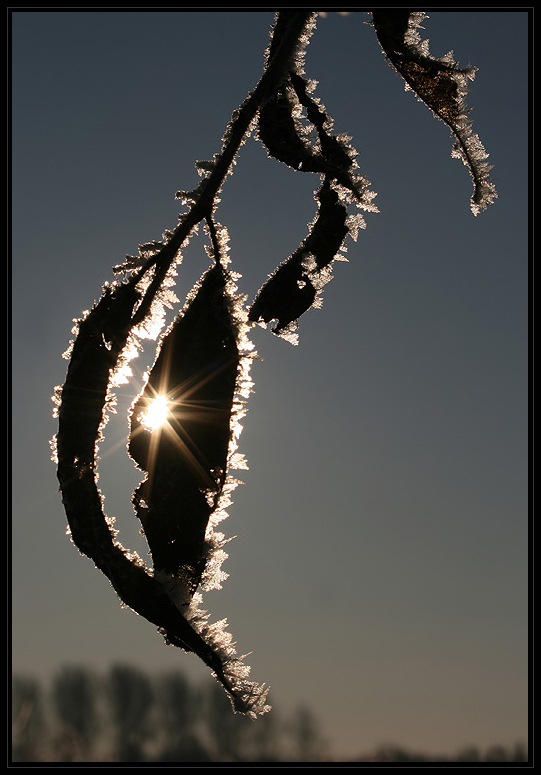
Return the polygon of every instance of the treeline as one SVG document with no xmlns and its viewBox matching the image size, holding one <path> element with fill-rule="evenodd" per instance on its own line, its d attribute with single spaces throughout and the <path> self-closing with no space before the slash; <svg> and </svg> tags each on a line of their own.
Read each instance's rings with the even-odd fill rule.
<svg viewBox="0 0 541 775">
<path fill-rule="evenodd" d="M 234 712 L 220 685 L 211 679 L 200 685 L 194 685 L 180 672 L 166 673 L 151 677 L 139 669 L 117 664 L 101 677 L 84 667 L 64 667 L 45 688 L 34 678 L 15 676 L 12 682 L 12 762 L 97 762 L 164 763 L 325 761 L 326 750 L 313 714 L 304 707 L 283 718 L 277 708 L 254 721 Z"/>
<path fill-rule="evenodd" d="M 360 757 L 355 760 L 361 763 L 375 762 L 373 763 L 440 762 L 472 763 L 512 763 L 516 764 L 528 762 L 528 753 L 526 747 L 522 743 L 518 743 L 510 748 L 499 745 L 491 745 L 484 751 L 474 746 L 469 746 L 461 750 L 456 754 L 451 756 L 428 754 L 411 750 L 398 746 L 381 746 L 373 754 Z"/>
<path fill-rule="evenodd" d="M 165 673 L 151 677 L 139 669 L 118 664 L 101 676 L 84 667 L 74 666 L 63 668 L 46 687 L 34 678 L 15 676 L 12 682 L 12 763 L 78 763 L 91 762 L 128 763 L 188 763 L 223 762 L 279 763 L 344 761 L 333 756 L 313 713 L 304 706 L 284 717 L 271 699 L 273 710 L 255 721 L 234 713 L 221 687 L 211 679 L 195 686 L 180 672 Z M 355 758 L 354 762 L 451 762 L 474 763 L 492 762 L 527 763 L 528 757 L 525 745 L 518 744 L 509 748 L 495 745 L 483 750 L 470 746 L 452 756 L 436 756 L 391 745 L 382 746 L 372 753 Z"/>
</svg>

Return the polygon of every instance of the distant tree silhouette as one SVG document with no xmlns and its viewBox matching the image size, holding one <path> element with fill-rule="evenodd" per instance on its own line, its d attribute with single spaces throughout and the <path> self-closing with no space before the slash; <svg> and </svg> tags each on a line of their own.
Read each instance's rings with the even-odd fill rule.
<svg viewBox="0 0 541 775">
<path fill-rule="evenodd" d="M 297 714 L 281 722 L 279 713 L 268 715 L 257 725 L 241 714 L 232 714 L 228 700 L 215 682 L 210 680 L 199 686 L 192 684 L 183 673 L 175 671 L 151 676 L 128 665 L 116 665 L 100 677 L 83 667 L 66 667 L 53 678 L 50 692 L 44 692 L 36 680 L 16 676 L 13 682 L 12 757 L 14 762 L 59 762 L 63 763 L 104 762 L 141 764 L 153 762 L 166 764 L 224 762 L 273 762 L 296 761 L 307 740 L 297 726 Z M 310 750 L 323 750 L 314 721 Z"/>
<path fill-rule="evenodd" d="M 122 665 L 116 665 L 110 671 L 107 682 L 108 693 L 117 734 L 117 740 L 118 760 L 124 762 L 140 762 L 145 760 L 144 745 L 150 733 L 149 719 L 153 698 L 153 690 L 149 678 L 141 671 L 131 667 Z"/>
<path fill-rule="evenodd" d="M 95 703 L 95 694 L 94 679 L 89 671 L 81 667 L 67 666 L 54 679 L 52 692 L 54 705 L 58 719 L 61 723 L 60 738 L 58 745 L 66 750 L 66 757 L 69 762 L 77 759 L 84 761 L 91 744 L 92 737 L 97 723 L 97 711 Z"/>
<path fill-rule="evenodd" d="M 512 747 L 493 745 L 486 749 L 470 746 L 453 755 L 434 755 L 396 745 L 382 745 L 373 752 L 351 760 L 339 757 L 323 734 L 317 718 L 308 707 L 299 707 L 285 717 L 279 711 L 265 716 L 256 724 L 241 714 L 231 714 L 228 701 L 215 682 L 209 680 L 200 685 L 193 685 L 183 673 L 175 671 L 151 675 L 127 665 L 115 665 L 106 673 L 97 675 L 81 666 L 68 666 L 54 676 L 49 691 L 31 677 L 14 676 L 12 687 L 12 759 L 14 763 L 52 762 L 80 764 L 87 762 L 184 764 L 189 763 L 310 763 L 340 761 L 392 763 L 431 762 L 484 763 L 524 763 L 528 761 L 526 745 L 519 743 Z"/>
<path fill-rule="evenodd" d="M 277 13 L 262 77 L 233 115 L 214 158 L 195 162 L 201 180 L 194 190 L 176 192 L 184 209 L 176 226 L 113 268 L 118 280 L 105 284 L 101 299 L 76 323 L 65 384 L 56 390 L 58 425 L 54 456 L 72 540 L 110 580 L 121 601 L 157 626 L 170 644 L 197 654 L 222 684 L 235 710 L 254 717 L 268 711 L 267 688 L 248 680 L 248 670 L 236 654 L 225 620 L 213 625 L 200 607 L 202 591 L 222 586 L 225 537 L 215 529 L 225 515 L 236 481 L 229 472 L 247 466 L 237 451 L 239 424 L 251 387 L 249 369 L 253 353 L 248 333 L 253 324 L 272 325 L 273 332 L 291 342 L 297 342 L 298 320 L 310 308 L 320 306 L 323 289 L 331 278 L 334 262 L 344 258 L 344 240 L 365 226 L 361 211 L 376 213 L 369 181 L 358 171 L 357 153 L 347 136 L 334 133 L 333 120 L 315 93 L 315 84 L 304 73 L 304 52 L 316 27 L 317 12 L 288 8 Z M 240 147 L 253 132 L 270 156 L 299 173 L 315 176 L 316 213 L 303 242 L 267 277 L 250 305 L 237 290 L 238 277 L 230 267 L 228 233 L 216 219 L 221 191 Z M 133 503 L 150 548 L 153 569 L 119 543 L 112 520 L 105 515 L 97 481 L 97 448 L 116 386 L 125 380 L 130 359 L 140 351 L 143 338 L 155 338 L 165 322 L 167 311 L 178 303 L 172 287 L 183 251 L 200 224 L 204 225 L 210 264 L 161 341 L 154 364 L 130 414 L 129 450 L 144 479 L 134 492 Z M 385 56 L 410 88 L 455 135 L 452 155 L 464 161 L 474 182 L 470 205 L 475 216 L 496 198 L 484 147 L 472 130 L 465 96 L 475 68 L 460 69 L 450 53 L 434 59 L 418 32 L 425 13 L 400 9 L 376 9 L 369 18 Z M 146 690 L 142 683 L 138 695 L 127 695 L 122 672 L 111 675 L 122 742 L 135 760 L 141 745 L 142 719 L 130 713 Z M 218 744 L 233 757 L 237 742 L 233 731 Z M 125 712 L 135 725 L 121 727 Z M 132 675 L 129 692 L 137 683 Z"/>
<path fill-rule="evenodd" d="M 14 762 L 31 762 L 40 760 L 42 739 L 44 729 L 43 706 L 43 698 L 41 688 L 36 680 L 30 677 L 15 676 L 12 682 L 12 754 Z"/>
<path fill-rule="evenodd" d="M 292 756 L 295 761 L 304 762 L 315 762 L 324 760 L 325 752 L 325 745 L 315 716 L 307 707 L 301 706 L 297 710 L 291 722 L 289 727 L 292 743 Z"/>
<path fill-rule="evenodd" d="M 381 746 L 372 754 L 358 759 L 359 762 L 390 763 L 411 763 L 416 762 L 420 763 L 453 762 L 464 764 L 493 763 L 528 763 L 528 756 L 526 748 L 523 744 L 517 744 L 509 749 L 499 745 L 490 746 L 484 753 L 479 747 L 470 746 L 461 750 L 455 755 L 444 755 L 425 753 L 404 748 L 400 746 L 389 745 Z"/>
<path fill-rule="evenodd" d="M 192 687 L 184 675 L 178 671 L 159 677 L 156 688 L 156 695 L 159 699 L 159 726 L 164 739 L 160 762 L 173 762 L 184 761 L 199 762 L 210 761 L 208 749 L 200 738 L 197 727 L 202 715 L 202 711 L 199 692 Z"/>
</svg>

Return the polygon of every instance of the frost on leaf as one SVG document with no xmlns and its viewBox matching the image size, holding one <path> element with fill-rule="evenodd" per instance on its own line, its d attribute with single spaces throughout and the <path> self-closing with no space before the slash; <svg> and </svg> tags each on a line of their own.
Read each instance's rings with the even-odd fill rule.
<svg viewBox="0 0 541 775">
<path fill-rule="evenodd" d="M 417 30 L 427 15 L 423 12 L 412 12 L 402 9 L 385 9 L 372 12 L 372 22 L 384 53 L 394 67 L 406 82 L 406 87 L 412 90 L 431 109 L 435 116 L 444 122 L 456 137 L 451 156 L 461 159 L 467 167 L 473 180 L 474 188 L 470 201 L 471 211 L 476 215 L 494 201 L 497 195 L 489 174 L 492 168 L 486 161 L 488 156 L 478 136 L 471 131 L 470 110 L 465 103 L 468 81 L 474 79 L 476 69 L 470 65 L 463 69 L 459 68 L 450 52 L 438 60 L 430 55 L 427 41 L 422 41 Z"/>
<path fill-rule="evenodd" d="M 296 322 L 301 315 L 313 306 L 318 306 L 321 290 L 331 278 L 331 263 L 341 257 L 339 252 L 349 231 L 350 217 L 344 204 L 339 195 L 329 183 L 325 182 L 316 195 L 319 202 L 319 210 L 308 235 L 294 253 L 276 269 L 259 291 L 249 311 L 249 320 L 266 324 L 276 319 L 273 332 L 294 341 L 292 335 L 296 328 Z M 354 221 L 355 229 L 359 222 Z"/>
<path fill-rule="evenodd" d="M 218 588 L 225 575 L 221 570 L 225 542 L 224 536 L 213 529 L 223 518 L 236 482 L 226 470 L 244 462 L 237 452 L 238 418 L 243 414 L 243 400 L 250 390 L 247 324 L 241 313 L 243 298 L 235 294 L 234 275 L 218 264 L 205 275 L 198 289 L 193 293 L 182 317 L 188 338 L 185 349 L 178 340 L 172 349 L 180 364 L 172 369 L 173 378 L 183 385 L 182 399 L 197 406 L 199 422 L 189 419 L 183 427 L 191 432 L 189 464 L 173 460 L 180 481 L 188 479 L 187 469 L 193 463 L 191 484 L 180 494 L 177 479 L 167 482 L 167 454 L 154 457 L 162 477 L 163 493 L 148 484 L 139 506 L 164 519 L 165 541 L 151 535 L 151 551 L 159 558 L 152 574 L 136 554 L 128 551 L 118 542 L 113 520 L 104 513 L 102 496 L 98 488 L 97 446 L 106 417 L 106 408 L 113 409 L 111 388 L 120 367 L 137 354 L 138 337 L 132 325 L 147 283 L 136 283 L 136 277 L 121 284 L 106 285 L 101 300 L 76 323 L 65 384 L 55 389 L 54 404 L 59 427 L 52 446 L 71 538 L 80 551 L 90 557 L 111 582 L 123 605 L 129 607 L 156 625 L 169 643 L 197 655 L 209 666 L 228 693 L 235 710 L 254 716 L 270 709 L 266 702 L 267 689 L 247 680 L 249 669 L 237 656 L 224 622 L 219 627 L 209 624 L 192 596 L 199 579 L 202 589 Z M 171 555 L 164 544 L 175 532 L 163 508 L 174 509 L 170 490 L 187 497 L 181 506 L 195 506 L 192 512 L 181 509 L 186 529 L 186 554 Z M 138 462 L 156 472 L 150 465 L 156 447 L 151 440 L 150 449 L 134 444 Z M 155 298 L 156 313 L 171 300 L 166 286 Z M 186 360 L 185 350 L 196 365 L 181 373 Z M 222 232 L 216 240 L 217 252 L 226 240 Z M 215 434 L 207 430 L 210 419 Z M 199 494 L 195 493 L 194 481 L 198 482 Z M 146 335 L 138 325 L 139 335 Z M 159 367 L 160 376 L 167 374 Z"/>
<path fill-rule="evenodd" d="M 236 329 L 230 312 L 226 290 L 226 272 L 219 263 L 205 274 L 195 295 L 165 337 L 144 389 L 132 407 L 129 453 L 147 476 L 135 493 L 134 503 L 152 554 L 154 569 L 176 578 L 191 596 L 200 582 L 206 561 L 206 531 L 216 496 L 224 486 L 231 433 L 230 429 L 240 356 L 237 344 Z M 167 400 L 167 416 L 165 422 L 150 430 L 145 426 L 144 413 L 158 396 Z"/>
<path fill-rule="evenodd" d="M 217 675 L 229 693 L 234 708 L 250 715 L 266 712 L 266 689 L 246 680 L 249 670 L 236 655 L 224 622 L 213 625 L 208 623 L 206 613 L 199 609 L 200 595 L 196 590 L 218 588 L 226 576 L 221 569 L 226 539 L 215 528 L 225 516 L 231 493 L 237 483 L 227 471 L 235 465 L 245 466 L 244 459 L 237 453 L 238 419 L 243 410 L 243 400 L 250 388 L 246 352 L 251 346 L 246 337 L 247 324 L 241 306 L 243 299 L 235 295 L 234 277 L 218 258 L 215 264 L 206 272 L 190 295 L 184 309 L 165 334 L 144 388 L 131 407 L 129 454 L 147 476 L 134 493 L 133 502 L 150 549 L 154 576 L 189 625 L 199 634 L 221 668 Z M 214 247 L 211 252 L 215 258 L 225 251 L 227 240 L 225 229 L 212 231 Z M 164 412 L 160 422 L 150 422 L 148 415 L 159 399 Z"/>
<path fill-rule="evenodd" d="M 296 251 L 276 269 L 260 289 L 249 311 L 250 320 L 263 324 L 276 321 L 272 331 L 292 343 L 297 344 L 298 318 L 311 307 L 321 306 L 321 289 L 332 278 L 331 267 L 333 260 L 344 260 L 343 243 L 348 232 L 356 239 L 359 226 L 365 226 L 362 217 L 348 215 L 347 205 L 354 203 L 363 211 L 378 212 L 372 201 L 376 194 L 368 189 L 370 184 L 357 170 L 357 152 L 349 143 L 350 137 L 333 133 L 333 121 L 318 98 L 314 96 L 316 82 L 305 79 L 302 57 L 290 63 L 275 91 L 260 108 L 258 118 L 258 135 L 268 154 L 298 171 L 316 173 L 323 182 L 315 194 L 319 207 L 317 215 L 310 227 L 310 233 Z M 278 46 L 290 12 L 281 12 L 278 16 L 268 58 Z M 310 24 L 315 26 L 315 15 Z"/>
</svg>

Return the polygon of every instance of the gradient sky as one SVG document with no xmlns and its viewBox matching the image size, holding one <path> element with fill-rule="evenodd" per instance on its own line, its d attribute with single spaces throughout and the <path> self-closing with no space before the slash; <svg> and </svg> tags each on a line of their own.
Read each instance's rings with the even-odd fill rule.
<svg viewBox="0 0 541 775">
<path fill-rule="evenodd" d="M 240 653 L 251 652 L 252 679 L 268 683 L 278 711 L 305 704 L 314 711 L 335 752 L 348 756 L 389 741 L 422 750 L 452 752 L 466 745 L 512 744 L 527 741 L 528 314 L 528 12 L 506 11 L 434 11 L 424 25 L 433 56 L 453 50 L 456 61 L 479 67 L 470 95 L 475 128 L 490 156 L 499 199 L 476 219 L 468 209 L 472 183 L 465 167 L 451 156 L 450 132 L 405 87 L 385 61 L 365 12 L 321 17 L 306 56 L 306 74 L 320 82 L 316 93 L 359 153 L 360 171 L 371 180 L 380 214 L 368 214 L 357 243 L 347 238 L 349 263 L 337 263 L 321 308 L 302 317 L 297 348 L 257 327 L 252 336 L 261 359 L 251 369 L 255 385 L 239 447 L 250 463 L 222 529 L 231 537 L 224 588 L 203 598 L 213 620 L 226 616 Z M 70 544 L 48 443 L 55 431 L 51 398 L 54 386 L 64 381 L 72 322 L 98 298 L 114 264 L 175 225 L 180 207 L 173 193 L 196 186 L 195 160 L 213 158 L 231 114 L 260 78 L 273 12 L 15 11 L 12 16 L 13 132 L 12 137 L 13 669 L 47 679 L 66 663 L 80 663 L 101 671 L 120 661 L 152 671 L 179 668 L 199 682 L 208 672 L 196 657 L 167 646 L 151 624 L 121 607 L 107 580 Z M 317 179 L 267 159 L 257 140 L 249 139 L 225 185 L 217 218 L 230 232 L 232 268 L 243 275 L 239 288 L 252 298 L 268 273 L 298 247 L 314 214 Z M 106 512 L 116 517 L 123 545 L 146 553 L 129 500 L 139 478 L 126 454 L 126 412 L 153 354 L 134 362 L 134 381 L 119 397 L 119 412 L 106 429 L 99 470 Z M 181 300 L 208 264 L 202 234 L 192 240 L 179 270 L 177 292 Z"/>
</svg>

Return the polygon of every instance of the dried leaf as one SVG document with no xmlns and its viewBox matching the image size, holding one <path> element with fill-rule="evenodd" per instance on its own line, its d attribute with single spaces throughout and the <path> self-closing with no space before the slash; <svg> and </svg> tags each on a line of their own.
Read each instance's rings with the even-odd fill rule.
<svg viewBox="0 0 541 775">
<path fill-rule="evenodd" d="M 207 558 L 206 543 L 207 526 L 218 494 L 224 485 L 231 432 L 232 411 L 240 358 L 237 342 L 237 330 L 232 317 L 227 290 L 227 273 L 218 263 L 203 276 L 197 291 L 165 337 L 144 389 L 132 406 L 129 452 L 140 468 L 148 474 L 134 494 L 134 503 L 151 551 L 155 570 L 177 578 L 180 585 L 186 585 L 187 600 L 191 598 L 201 579 Z M 158 399 L 166 403 L 166 420 L 154 428 L 146 415 Z"/>
<path fill-rule="evenodd" d="M 259 291 L 249 311 L 249 319 L 255 322 L 269 323 L 273 320 L 277 321 L 273 333 L 290 332 L 292 323 L 313 306 L 320 290 L 331 279 L 330 266 L 337 255 L 349 230 L 347 209 L 337 193 L 326 181 L 316 195 L 319 202 L 319 211 L 309 234 L 296 251 L 276 269 Z"/>
<path fill-rule="evenodd" d="M 466 106 L 467 82 L 474 79 L 476 69 L 470 65 L 463 69 L 459 69 L 450 52 L 438 60 L 431 56 L 428 49 L 428 41 L 422 41 L 417 31 L 421 22 L 428 16 L 423 12 L 412 12 L 401 9 L 386 9 L 372 12 L 372 19 L 378 39 L 387 58 L 404 79 L 407 86 L 433 111 L 434 115 L 448 125 L 456 138 L 451 155 L 461 159 L 467 167 L 473 180 L 474 188 L 470 201 L 471 209 L 474 215 L 487 208 L 498 196 L 489 174 L 492 167 L 485 162 L 488 156 L 478 136 L 471 131 L 470 109 Z"/>
</svg>

